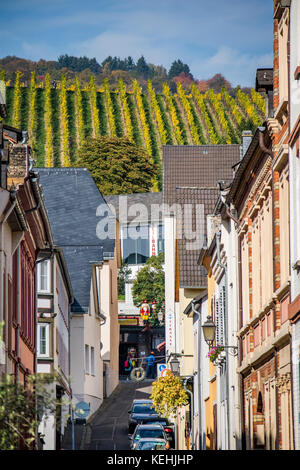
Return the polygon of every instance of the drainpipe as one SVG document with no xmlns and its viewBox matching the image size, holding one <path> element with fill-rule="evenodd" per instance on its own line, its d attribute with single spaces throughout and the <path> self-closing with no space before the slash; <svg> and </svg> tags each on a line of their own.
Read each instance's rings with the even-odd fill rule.
<svg viewBox="0 0 300 470">
<path fill-rule="evenodd" d="M 264 131 L 267 129 L 264 127 L 258 127 L 259 133 L 259 146 L 261 150 L 269 155 L 270 155 L 273 159 L 274 155 L 271 149 L 266 148 L 265 144 L 264 143 L 263 139 Z"/>
<path fill-rule="evenodd" d="M 199 424 L 199 450 L 202 450 L 202 392 L 201 369 L 201 359 L 200 361 L 201 348 L 200 319 L 201 313 L 195 309 L 195 300 L 192 300 L 191 304 L 193 313 L 198 316 L 197 323 L 198 346 L 197 361 L 198 359 L 197 372 L 198 391 L 199 397 L 198 395 L 199 409 L 199 416 L 198 420 Z"/>
<path fill-rule="evenodd" d="M 221 231 L 219 230 L 216 234 L 217 257 L 217 264 L 220 268 L 224 270 L 225 282 L 225 317 L 224 321 L 225 331 L 225 343 L 228 344 L 228 330 L 227 326 L 228 316 L 228 306 L 227 283 L 227 265 L 222 264 L 220 256 L 220 247 Z M 228 374 L 229 372 L 227 368 L 226 379 L 226 383 L 227 405 L 227 411 L 226 409 L 227 419 L 228 433 L 227 437 L 228 443 L 228 450 L 230 446 L 230 440 L 229 438 L 230 434 L 230 430 L 229 407 L 229 379 Z M 226 363 L 228 368 L 229 362 L 229 356 L 227 348 L 226 350 Z"/>
<path fill-rule="evenodd" d="M 193 418 L 194 414 L 193 397 L 193 393 L 189 390 L 186 388 L 187 382 L 189 378 L 193 378 L 193 376 L 188 376 L 190 377 L 186 377 L 183 384 L 185 390 L 188 394 L 190 397 L 190 404 L 191 424 L 192 442 L 192 449 L 190 450 L 193 450 L 194 446 L 194 429 Z"/>
</svg>

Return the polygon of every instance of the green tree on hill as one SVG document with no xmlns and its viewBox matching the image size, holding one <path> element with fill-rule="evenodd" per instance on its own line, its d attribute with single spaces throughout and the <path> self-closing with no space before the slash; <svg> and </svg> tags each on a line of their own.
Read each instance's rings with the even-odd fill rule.
<svg viewBox="0 0 300 470">
<path fill-rule="evenodd" d="M 169 79 L 172 79 L 177 76 L 181 74 L 182 72 L 190 76 L 193 80 L 193 77 L 191 73 L 190 74 L 190 69 L 188 65 L 183 63 L 179 58 L 178 60 L 176 60 L 172 63 L 170 68 L 168 74 Z"/>
<path fill-rule="evenodd" d="M 91 174 L 102 194 L 106 195 L 135 193 L 151 191 L 152 187 L 153 177 L 157 169 L 151 158 L 143 148 L 137 146 L 126 138 L 110 137 L 102 137 L 98 138 L 90 139 L 84 142 L 78 151 L 77 167 L 86 167 L 90 170 Z"/>
</svg>

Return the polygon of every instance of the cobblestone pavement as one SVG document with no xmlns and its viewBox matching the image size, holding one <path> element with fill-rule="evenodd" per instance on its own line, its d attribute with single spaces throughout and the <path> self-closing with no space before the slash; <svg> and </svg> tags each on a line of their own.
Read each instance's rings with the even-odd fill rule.
<svg viewBox="0 0 300 470">
<path fill-rule="evenodd" d="M 86 450 L 129 450 L 128 427 L 128 411 L 133 399 L 138 398 L 148 398 L 152 390 L 152 383 L 149 379 L 138 384 L 130 382 L 120 382 L 112 394 L 103 403 L 90 423 L 86 425 L 85 433 L 82 446 Z"/>
</svg>

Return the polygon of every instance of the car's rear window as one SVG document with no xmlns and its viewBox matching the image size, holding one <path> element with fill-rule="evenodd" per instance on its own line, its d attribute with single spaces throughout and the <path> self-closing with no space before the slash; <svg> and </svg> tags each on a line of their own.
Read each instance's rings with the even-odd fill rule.
<svg viewBox="0 0 300 470">
<path fill-rule="evenodd" d="M 142 414 L 156 414 L 156 412 L 152 404 L 137 404 L 133 406 L 133 410 L 132 411 L 133 413 Z"/>
<path fill-rule="evenodd" d="M 135 438 L 164 438 L 164 431 L 161 429 L 139 429 L 141 430 L 137 430 L 137 432 Z"/>
</svg>

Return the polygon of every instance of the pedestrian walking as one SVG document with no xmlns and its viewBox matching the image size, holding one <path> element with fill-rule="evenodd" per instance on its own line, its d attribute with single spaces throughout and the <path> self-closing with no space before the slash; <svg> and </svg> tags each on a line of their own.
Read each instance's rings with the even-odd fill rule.
<svg viewBox="0 0 300 470">
<path fill-rule="evenodd" d="M 125 374 L 127 377 L 127 379 L 125 380 L 129 381 L 129 376 L 132 369 L 132 362 L 130 357 L 128 355 L 127 358 L 124 363 L 124 368 Z"/>
<path fill-rule="evenodd" d="M 152 350 L 149 356 L 147 356 L 146 360 L 147 364 L 146 377 L 149 378 L 149 377 L 153 379 L 155 378 L 155 359 L 153 351 Z"/>
</svg>

